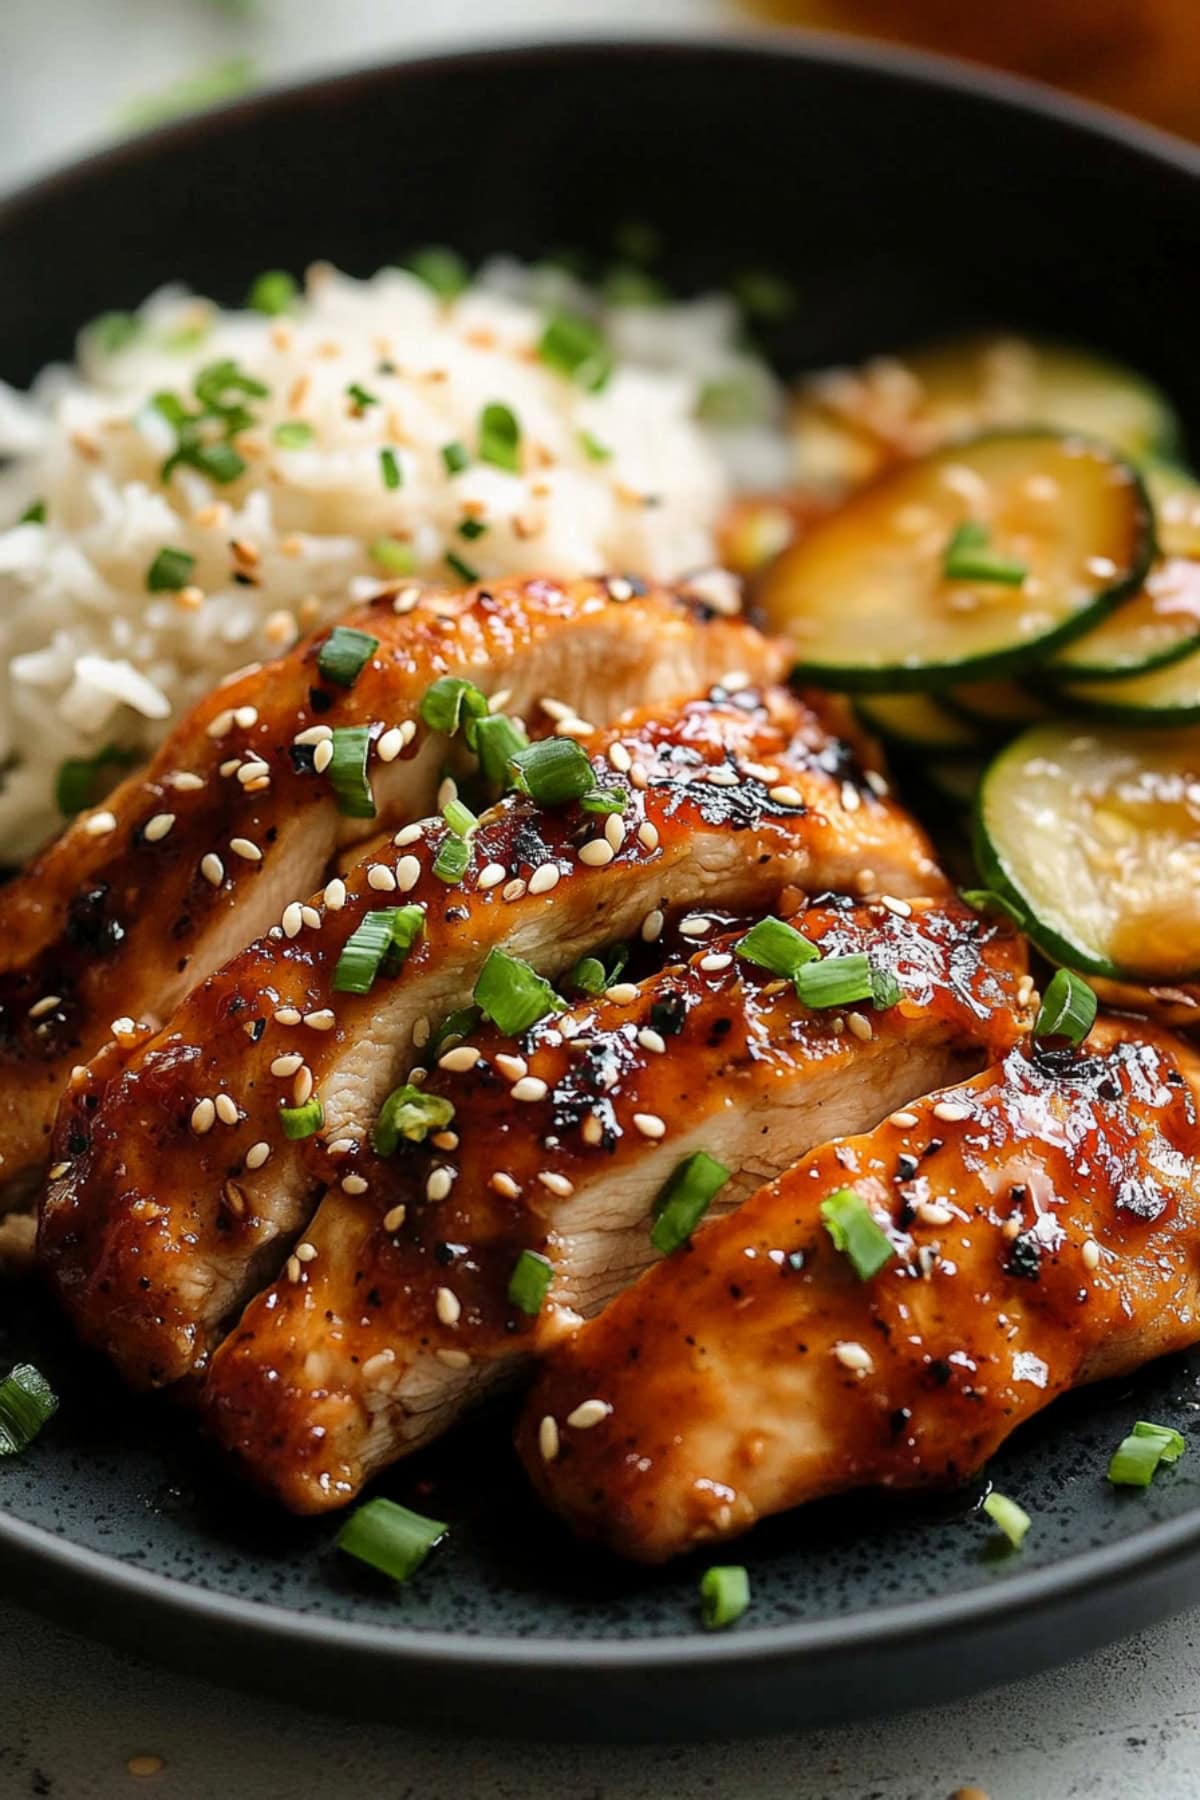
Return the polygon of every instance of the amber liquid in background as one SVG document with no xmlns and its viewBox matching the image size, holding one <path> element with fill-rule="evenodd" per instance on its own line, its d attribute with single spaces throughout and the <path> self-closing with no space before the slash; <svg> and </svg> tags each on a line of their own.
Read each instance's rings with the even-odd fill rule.
<svg viewBox="0 0 1200 1800">
<path fill-rule="evenodd" d="M 1200 0 L 750 0 L 755 9 L 771 18 L 929 48 L 1018 72 L 1072 90 L 1190 136 L 1200 137 Z"/>
</svg>

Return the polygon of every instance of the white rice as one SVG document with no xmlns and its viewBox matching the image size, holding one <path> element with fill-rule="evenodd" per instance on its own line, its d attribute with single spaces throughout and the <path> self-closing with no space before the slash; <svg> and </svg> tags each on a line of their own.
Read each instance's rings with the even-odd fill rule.
<svg viewBox="0 0 1200 1800">
<path fill-rule="evenodd" d="M 137 752 L 151 747 L 194 700 L 232 670 L 286 649 L 297 635 L 375 590 L 387 574 L 368 547 L 387 537 L 406 546 L 415 576 L 460 583 L 445 559 L 452 551 L 484 578 L 533 569 L 560 574 L 618 571 L 670 578 L 714 563 L 714 523 L 737 487 L 770 485 L 786 475 L 780 395 L 768 372 L 738 347 L 739 313 L 726 297 L 604 311 L 565 275 L 493 262 L 457 300 L 442 303 L 416 276 L 390 268 L 361 283 L 320 265 L 310 272 L 304 301 L 286 319 L 224 310 L 175 290 L 155 294 L 140 311 L 137 335 L 120 351 L 101 353 L 94 332 L 81 335 L 76 367 L 47 369 L 26 397 L 0 385 L 0 522 L 44 502 L 47 521 L 0 530 L 0 757 L 7 768 L 0 791 L 0 861 L 19 861 L 62 824 L 53 795 L 63 759 L 90 756 L 111 743 Z M 245 402 L 257 421 L 235 439 L 247 473 L 221 486 L 186 466 L 160 478 L 175 435 L 149 398 L 165 389 L 192 405 L 196 373 L 228 358 L 270 390 Z M 535 355 L 550 306 L 590 310 L 616 353 L 615 374 L 600 393 L 589 393 Z M 520 474 L 475 459 L 482 407 L 506 403 L 521 424 Z M 756 424 L 718 431 L 696 419 L 701 390 L 715 379 L 752 394 Z M 195 558 L 184 593 L 147 592 L 147 569 L 165 546 Z M 313 430 L 305 448 L 281 449 L 271 428 L 298 419 Z M 472 454 L 462 472 L 449 473 L 441 451 L 457 440 Z M 402 485 L 386 486 L 380 451 L 394 450 Z M 346 391 L 355 382 L 377 399 L 359 412 Z M 488 528 L 469 541 L 458 530 L 468 515 Z M 588 453 L 584 434 L 611 454 L 601 462 Z"/>
</svg>

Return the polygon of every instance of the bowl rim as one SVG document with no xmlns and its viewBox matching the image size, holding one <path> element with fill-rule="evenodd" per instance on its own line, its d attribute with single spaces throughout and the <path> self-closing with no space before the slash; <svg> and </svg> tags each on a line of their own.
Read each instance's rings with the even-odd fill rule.
<svg viewBox="0 0 1200 1800">
<path fill-rule="evenodd" d="M 673 1632 L 637 1640 L 461 1633 L 340 1619 L 225 1593 L 142 1568 L 10 1514 L 0 1501 L 0 1547 L 6 1560 L 30 1558 L 97 1589 L 120 1592 L 132 1601 L 254 1636 L 266 1644 L 342 1650 L 401 1665 L 437 1661 L 463 1671 L 502 1668 L 510 1672 L 639 1670 L 668 1663 L 684 1669 L 818 1659 L 833 1652 L 873 1648 L 899 1650 L 1058 1607 L 1090 1590 L 1115 1589 L 1200 1555 L 1200 1506 L 1110 1543 L 947 1596 L 940 1594 L 844 1615 L 756 1627 L 749 1621 L 733 1633 Z M 227 123 L 286 111 L 319 95 L 379 84 L 442 78 L 460 69 L 637 57 L 697 62 L 724 58 L 747 64 L 780 60 L 870 76 L 961 98 L 1001 112 L 1024 114 L 1113 145 L 1170 173 L 1200 181 L 1200 147 L 1095 102 L 1064 94 L 1042 83 L 939 54 L 807 29 L 712 30 L 684 35 L 652 28 L 604 36 L 592 31 L 494 37 L 462 47 L 415 48 L 414 53 L 273 85 L 210 109 L 130 135 L 99 151 L 85 151 L 0 194 L 0 236 L 42 205 L 130 165 L 152 161 L 159 150 L 198 144 Z"/>
</svg>

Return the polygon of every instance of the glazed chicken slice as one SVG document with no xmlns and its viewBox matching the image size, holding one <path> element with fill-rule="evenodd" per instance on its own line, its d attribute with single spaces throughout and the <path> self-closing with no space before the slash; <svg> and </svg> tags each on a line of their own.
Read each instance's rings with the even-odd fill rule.
<svg viewBox="0 0 1200 1800">
<path fill-rule="evenodd" d="M 985 1074 L 898 1111 L 870 1135 L 828 1143 L 643 1278 L 548 1359 L 521 1421 L 518 1447 L 539 1494 L 582 1535 L 649 1562 L 744 1531 L 762 1516 L 852 1488 L 950 1486 L 977 1472 L 1014 1428 L 1069 1387 L 1129 1372 L 1199 1339 L 1200 1059 L 1191 1047 L 1153 1026 L 1114 1020 L 1098 1023 L 1083 1050 L 1040 1053 L 1021 1046 Z M 843 1189 L 859 1195 L 894 1252 L 879 1272 L 863 1280 L 822 1223 L 821 1203 Z"/>
<path fill-rule="evenodd" d="M 247 671 L 216 689 L 180 723 L 145 770 L 130 777 L 104 804 L 81 815 L 0 897 L 0 1181 L 41 1170 L 56 1104 L 71 1068 L 95 1054 L 117 1017 L 161 1023 L 191 987 L 276 922 L 289 900 L 315 890 L 336 847 L 363 840 L 384 824 L 422 816 L 433 807 L 447 739 L 421 725 L 418 706 L 430 683 L 444 674 L 465 674 L 486 692 L 507 691 L 506 708 L 520 716 L 547 695 L 603 725 L 635 703 L 686 697 L 736 670 L 743 681 L 778 677 L 782 666 L 779 649 L 740 620 L 702 620 L 699 608 L 665 591 L 617 580 L 562 583 L 535 576 L 458 593 L 410 588 L 349 612 L 341 624 L 378 643 L 349 687 L 327 674 L 330 630 L 314 634 L 281 660 Z M 368 727 L 375 822 L 342 814 L 320 739 L 351 725 Z"/>
<path fill-rule="evenodd" d="M 448 886 L 434 866 L 449 829 L 439 820 L 407 828 L 369 853 L 344 882 L 339 878 L 197 989 L 160 1034 L 125 1031 L 70 1081 L 58 1119 L 39 1242 L 60 1294 L 86 1340 L 106 1350 L 137 1385 L 176 1380 L 202 1361 L 221 1322 L 278 1268 L 288 1239 L 305 1224 L 321 1185 L 323 1151 L 350 1153 L 372 1132 L 382 1102 L 414 1062 L 437 1021 L 468 1003 L 485 956 L 502 945 L 553 978 L 595 946 L 645 930 L 647 920 L 713 905 L 764 907 L 790 882 L 842 888 L 868 872 L 894 894 L 943 889 L 923 835 L 801 701 L 781 690 L 697 702 L 591 735 L 596 780 L 625 793 L 625 812 L 606 822 L 574 802 L 552 812 L 513 794 L 489 812 L 470 841 L 470 866 L 461 882 Z M 335 990 L 340 954 L 366 914 L 402 904 L 422 908 L 422 928 L 398 976 L 378 978 L 365 996 Z M 285 1112 L 313 1101 L 321 1110 L 316 1135 L 289 1138 Z"/>
<path fill-rule="evenodd" d="M 299 1512 L 343 1505 L 377 1469 L 447 1430 L 469 1399 L 510 1376 L 628 1283 L 655 1257 L 650 1217 L 655 1198 L 687 1158 L 703 1146 L 733 1172 L 718 1200 L 727 1209 L 831 1132 L 873 1124 L 914 1090 L 980 1067 L 1010 1046 L 1028 1024 L 1024 947 L 1009 926 L 986 923 L 963 905 L 811 905 L 790 921 L 827 959 L 863 954 L 900 984 L 895 1005 L 811 1009 L 785 981 L 739 952 L 742 931 L 712 940 L 689 961 L 536 1024 L 519 1041 L 489 1027 L 443 1053 L 421 1091 L 454 1109 L 446 1127 L 386 1160 L 364 1152 L 338 1162 L 325 1197 L 282 1277 L 254 1300 L 213 1358 L 202 1395 L 207 1421 L 252 1478 Z M 525 1271 L 549 1284 L 532 1316 L 508 1295 L 521 1259 Z"/>
</svg>

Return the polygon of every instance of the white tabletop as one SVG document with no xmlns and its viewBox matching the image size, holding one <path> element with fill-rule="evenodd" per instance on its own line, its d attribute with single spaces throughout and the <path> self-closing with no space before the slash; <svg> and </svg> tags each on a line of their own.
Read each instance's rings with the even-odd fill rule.
<svg viewBox="0 0 1200 1800">
<path fill-rule="evenodd" d="M 738 1800 L 947 1800 L 958 1788 L 980 1788 L 994 1800 L 1192 1800 L 1200 1793 L 1200 1615 L 1192 1614 L 1080 1663 L 968 1702 L 882 1722 L 730 1746 L 603 1751 L 433 1739 L 394 1729 L 342 1723 L 157 1672 L 0 1602 L 0 1800 L 44 1793 L 58 1800 L 105 1800 L 141 1787 L 164 1800 L 313 1800 L 332 1794 L 439 1800 L 661 1800 L 664 1794 Z M 638 26 L 700 29 L 731 16 L 723 0 L 250 0 L 241 18 L 234 0 L 0 0 L 0 187 L 110 137 L 125 104 L 226 58 L 247 56 L 272 80 L 474 36 Z M 126 1765 L 139 1755 L 163 1759 L 162 1770 L 141 1784 Z"/>
</svg>

